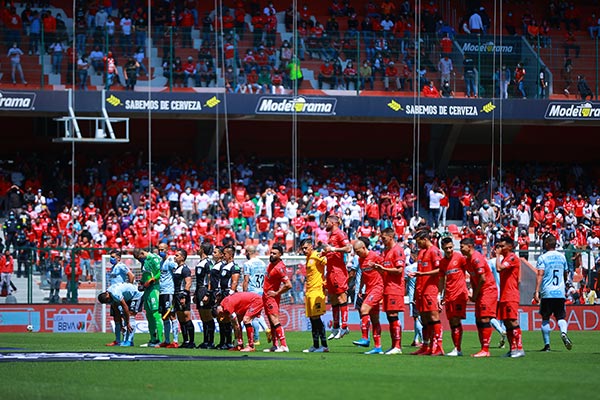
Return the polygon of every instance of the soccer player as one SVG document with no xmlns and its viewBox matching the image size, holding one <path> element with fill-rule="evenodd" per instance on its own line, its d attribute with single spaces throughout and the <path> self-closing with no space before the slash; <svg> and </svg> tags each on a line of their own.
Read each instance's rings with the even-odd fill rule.
<svg viewBox="0 0 600 400">
<path fill-rule="evenodd" d="M 543 245 L 546 252 L 538 258 L 536 268 L 537 268 L 536 287 L 534 295 L 534 300 L 540 304 L 540 313 L 542 317 L 542 321 L 541 330 L 545 347 L 541 351 L 546 352 L 550 351 L 550 318 L 553 314 L 561 333 L 561 338 L 565 346 L 568 350 L 572 350 L 572 343 L 567 334 L 568 325 L 565 319 L 566 315 L 565 300 L 565 282 L 568 272 L 567 262 L 564 255 L 556 251 L 556 237 L 548 233 L 543 240 Z"/>
<path fill-rule="evenodd" d="M 344 260 L 344 254 L 351 253 L 352 247 L 346 235 L 339 226 L 340 222 L 339 217 L 332 214 L 327 217 L 325 229 L 329 234 L 327 243 L 322 250 L 322 254 L 327 258 L 326 275 L 327 290 L 330 303 L 332 307 L 333 321 L 333 328 L 327 340 L 336 339 L 340 339 L 350 332 L 347 326 L 348 314 L 347 296 L 348 282 L 348 272 Z M 341 318 L 341 329 L 340 326 L 340 316 Z"/>
<path fill-rule="evenodd" d="M 178 325 L 176 319 L 177 317 L 174 311 L 174 298 L 175 288 L 173 278 L 173 272 L 177 266 L 173 256 L 168 256 L 168 244 L 163 242 L 158 245 L 158 254 L 161 259 L 160 274 L 159 312 L 163 320 L 165 342 L 161 343 L 159 347 L 174 348 L 178 348 Z M 173 335 L 173 341 L 171 341 L 171 332 Z"/>
<path fill-rule="evenodd" d="M 255 293 L 262 296 L 264 281 L 266 273 L 266 264 L 258 256 L 256 248 L 253 244 L 246 247 L 246 256 L 248 261 L 244 263 L 243 268 L 244 273 L 243 282 L 243 291 Z M 260 326 L 267 333 L 267 337 L 270 338 L 270 330 L 261 314 L 257 318 L 252 320 L 252 325 L 254 333 L 254 346 L 260 345 L 259 336 Z"/>
<path fill-rule="evenodd" d="M 173 279 L 175 291 L 174 298 L 174 307 L 184 340 L 181 348 L 195 348 L 195 328 L 191 318 L 191 298 L 190 293 L 192 282 L 192 278 L 190 268 L 186 265 L 187 255 L 187 251 L 180 248 L 176 252 L 174 258 L 176 264 L 176 268 L 173 272 Z"/>
<path fill-rule="evenodd" d="M 418 267 L 415 275 L 417 279 L 416 284 L 416 306 L 424 326 L 423 333 L 423 346 L 418 350 L 411 354 L 416 355 L 426 355 L 439 356 L 444 355 L 442 344 L 442 328 L 439 316 L 438 287 L 438 281 L 439 263 L 443 256 L 440 251 L 433 243 L 431 239 L 431 232 L 429 228 L 421 228 L 416 232 L 415 237 L 417 245 L 420 250 L 417 259 Z"/>
<path fill-rule="evenodd" d="M 308 353 L 315 352 L 320 353 L 329 351 L 324 324 L 321 317 L 326 311 L 325 293 L 324 292 L 325 278 L 324 276 L 327 259 L 314 250 L 312 239 L 308 238 L 303 240 L 300 244 L 301 251 L 306 257 L 305 303 L 306 315 L 311 320 L 311 326 L 313 345 L 309 348 L 302 351 Z"/>
<path fill-rule="evenodd" d="M 111 250 L 109 254 L 110 258 L 109 261 L 112 266 L 108 276 L 109 282 L 109 287 L 116 284 L 123 283 L 133 283 L 135 279 L 135 276 L 131 270 L 121 260 L 122 255 L 121 251 L 117 250 Z"/>
<path fill-rule="evenodd" d="M 476 325 L 479 333 L 479 337 L 481 345 L 481 350 L 471 356 L 478 358 L 490 356 L 489 348 L 492 331 L 490 319 L 496 317 L 496 311 L 498 299 L 498 290 L 491 270 L 486 260 L 482 254 L 475 250 L 475 241 L 471 238 L 463 238 L 460 243 L 460 250 L 466 261 L 466 271 L 469 273 L 472 290 L 470 300 L 475 303 L 475 309 Z"/>
<path fill-rule="evenodd" d="M 490 323 L 495 330 L 499 333 L 501 337 L 498 346 L 500 348 L 504 348 L 507 339 L 505 326 L 502 321 L 500 321 L 496 318 L 491 318 Z M 500 287 L 500 277 L 499 273 L 496 268 L 496 257 L 492 257 L 494 258 L 488 259 L 488 264 L 491 270 L 495 280 L 498 288 Z M 499 244 L 495 244 L 493 254 L 495 254 L 495 250 Z"/>
<path fill-rule="evenodd" d="M 143 299 L 150 336 L 150 340 L 147 345 L 149 347 L 158 347 L 163 340 L 163 322 L 159 311 L 160 271 L 160 257 L 141 248 L 135 248 L 133 252 L 133 257 L 142 264 L 142 275 L 139 287 L 143 287 L 144 291 Z"/>
<path fill-rule="evenodd" d="M 383 263 L 377 263 L 376 268 L 382 271 L 383 279 L 383 309 L 386 313 L 388 321 L 392 345 L 393 346 L 383 354 L 390 355 L 402 354 L 401 342 L 402 328 L 399 318 L 399 312 L 404 312 L 404 294 L 405 292 L 403 271 L 405 266 L 405 255 L 403 247 L 395 241 L 395 231 L 391 228 L 385 228 L 381 233 L 381 239 L 384 246 L 383 257 Z"/>
<path fill-rule="evenodd" d="M 238 292 L 226 297 L 216 309 L 218 321 L 228 321 L 233 327 L 237 341 L 237 349 L 242 352 L 254 352 L 255 350 L 253 327 L 251 323 L 252 320 L 258 318 L 261 314 L 263 306 L 262 296 L 256 293 L 250 292 Z M 248 341 L 248 345 L 244 348 L 242 335 L 241 324 L 245 325 Z"/>
<path fill-rule="evenodd" d="M 222 251 L 222 261 L 220 264 L 220 268 L 219 285 L 216 287 L 219 288 L 219 296 L 221 299 L 236 292 L 238 285 L 241 272 L 241 268 L 235 263 L 234 259 L 235 249 L 231 246 L 225 246 Z M 231 323 L 227 321 L 219 322 L 220 343 L 217 349 L 224 350 L 228 350 L 234 347 L 232 344 L 232 327 Z"/>
<path fill-rule="evenodd" d="M 109 283 L 109 287 L 122 283 L 133 283 L 135 279 L 133 272 L 121 261 L 121 252 L 118 250 L 113 250 L 109 253 L 110 257 L 109 261 L 112 266 L 108 276 Z M 115 318 L 115 309 L 111 307 L 110 314 L 115 319 L 115 327 L 114 331 L 115 335 L 115 340 L 112 342 L 105 345 L 108 346 L 118 346 L 121 341 L 121 333 L 123 326 L 122 328 L 121 323 L 116 320 L 122 321 L 120 317 Z"/>
<path fill-rule="evenodd" d="M 364 353 L 367 354 L 382 354 L 383 352 L 381 345 L 381 327 L 379 319 L 379 305 L 383 298 L 384 285 L 382 276 L 377 267 L 383 265 L 383 258 L 375 252 L 368 249 L 370 243 L 368 238 L 361 236 L 353 243 L 354 251 L 358 257 L 359 261 L 359 267 L 361 271 L 361 293 L 364 286 L 364 293 L 360 310 L 361 322 L 361 330 L 362 338 L 352 343 L 363 347 L 369 347 L 370 343 L 369 338 L 369 324 L 371 324 L 374 344 L 374 348 Z"/>
<path fill-rule="evenodd" d="M 417 262 L 413 262 L 405 267 L 405 280 L 406 294 L 409 300 L 410 315 L 413 319 L 414 327 L 414 333 L 413 340 L 410 347 L 421 347 L 423 339 L 423 327 L 416 305 L 415 289 L 416 281 L 415 273 L 417 270 Z"/>
<path fill-rule="evenodd" d="M 507 336 L 510 346 L 510 350 L 507 354 L 508 357 L 517 358 L 526 356 L 522 346 L 522 335 L 519 323 L 519 312 L 518 310 L 520 297 L 519 288 L 519 281 L 521 260 L 513 251 L 514 247 L 514 243 L 512 238 L 508 236 L 502 236 L 497 243 L 496 254 L 496 268 L 500 275 L 500 297 L 498 307 L 498 319 L 503 320 L 507 332 Z"/>
<path fill-rule="evenodd" d="M 136 286 L 130 283 L 119 283 L 109 287 L 108 291 L 98 294 L 98 301 L 102 304 L 110 304 L 115 318 L 115 330 L 118 323 L 121 328 L 124 332 L 124 340 L 120 342 L 120 346 L 129 347 L 134 345 L 134 336 L 136 327 L 135 316 L 141 310 L 143 293 L 139 291 Z"/>
<path fill-rule="evenodd" d="M 271 330 L 274 334 L 272 340 L 274 345 L 263 352 L 289 352 L 284 332 L 279 320 L 279 315 L 280 299 L 282 294 L 290 290 L 292 286 L 286 271 L 286 267 L 281 258 L 284 252 L 281 244 L 274 244 L 271 249 L 270 253 L 269 264 L 267 267 L 267 271 L 263 288 L 263 300 L 265 312 L 271 326 Z"/>
<path fill-rule="evenodd" d="M 214 343 L 215 323 L 211 311 L 214 304 L 214 296 L 211 295 L 211 290 L 210 273 L 212 269 L 212 263 L 209 257 L 213 252 L 213 245 L 209 242 L 203 242 L 200 246 L 198 252 L 200 259 L 195 268 L 196 288 L 194 296 L 194 301 L 198 310 L 203 326 L 203 341 L 197 348 L 210 349 L 214 348 Z"/>
<path fill-rule="evenodd" d="M 462 356 L 462 351 L 461 347 L 463 332 L 463 327 L 461 321 L 466 318 L 466 305 L 468 298 L 468 292 L 466 284 L 465 275 L 466 261 L 463 255 L 459 252 L 454 251 L 453 241 L 451 237 L 446 237 L 441 240 L 441 247 L 445 257 L 440 262 L 440 271 L 439 290 L 442 294 L 440 303 L 444 306 L 451 330 L 451 335 L 455 348 L 446 356 Z"/>
</svg>

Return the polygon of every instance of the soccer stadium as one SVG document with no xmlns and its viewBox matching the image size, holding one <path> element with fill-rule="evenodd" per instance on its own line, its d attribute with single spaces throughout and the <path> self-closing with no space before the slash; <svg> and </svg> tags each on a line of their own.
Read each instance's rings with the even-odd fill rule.
<svg viewBox="0 0 600 400">
<path fill-rule="evenodd" d="M 5 399 L 69 399 L 143 395 L 150 398 L 230 398 L 239 394 L 261 398 L 390 398 L 404 395 L 437 398 L 483 397 L 558 398 L 587 395 L 584 382 L 598 374 L 600 315 L 597 298 L 600 263 L 600 141 L 594 136 L 600 121 L 600 6 L 597 1 L 357 0 L 179 0 L 175 1 L 71 0 L 4 1 L 1 8 L 0 115 L 3 139 L 0 154 L 0 369 Z"/>
</svg>

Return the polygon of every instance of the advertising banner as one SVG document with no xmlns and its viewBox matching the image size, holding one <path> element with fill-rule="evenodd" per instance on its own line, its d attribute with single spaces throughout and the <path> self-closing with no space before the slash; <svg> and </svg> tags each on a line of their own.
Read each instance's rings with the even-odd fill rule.
<svg viewBox="0 0 600 400">
<path fill-rule="evenodd" d="M 151 93 L 120 91 L 107 93 L 103 101 L 102 92 L 83 92 L 74 94 L 74 111 L 77 116 L 100 115 L 102 104 L 106 107 L 109 117 L 147 118 L 149 111 L 155 117 L 195 119 L 211 119 L 227 113 L 231 119 L 242 118 L 253 118 L 264 120 L 291 118 L 294 114 L 301 120 L 335 121 L 341 119 L 361 121 L 412 123 L 415 117 L 419 117 L 423 123 L 438 123 L 447 124 L 492 121 L 501 117 L 505 123 L 556 123 L 567 121 L 600 124 L 600 103 L 589 101 L 565 101 L 512 99 L 506 100 L 479 98 L 416 98 L 405 96 L 317 96 L 262 95 L 210 93 L 173 93 L 163 92 Z M 0 111 L 12 115 L 24 115 L 31 116 L 31 112 L 60 117 L 68 115 L 68 92 L 64 91 L 0 91 Z"/>
<path fill-rule="evenodd" d="M 12 305 L 0 307 L 0 332 L 27 332 L 27 326 L 32 324 L 33 332 L 66 332 L 66 328 L 70 332 L 100 332 L 99 318 L 94 319 L 94 305 Z M 568 329 L 574 331 L 600 331 L 600 307 L 592 305 L 569 305 L 567 309 L 566 320 L 568 324 Z M 305 331 L 310 330 L 310 323 L 305 314 L 305 308 L 303 304 L 293 304 L 291 305 L 282 305 L 280 319 L 282 326 L 289 331 Z M 541 326 L 541 319 L 538 306 L 528 305 L 521 305 L 519 309 L 520 315 L 520 325 L 523 330 L 539 330 Z M 467 307 L 467 318 L 463 322 L 464 330 L 476 331 L 474 308 L 473 304 Z M 360 319 L 357 311 L 352 309 L 349 313 L 349 324 L 352 330 L 360 330 Z M 403 330 L 414 330 L 413 320 L 408 312 L 403 312 L 401 316 Z M 147 325 L 143 311 L 137 315 L 137 332 L 147 332 Z M 193 306 L 192 311 L 192 318 L 197 331 L 201 331 L 202 325 L 197 310 Z M 329 311 L 322 317 L 326 325 L 331 321 L 331 311 Z M 449 329 L 448 322 L 443 312 L 441 318 L 445 330 Z M 112 332 L 112 318 L 107 315 L 107 330 Z M 387 320 L 383 312 L 380 317 L 383 326 L 387 328 Z M 551 319 L 551 328 L 555 329 L 555 321 Z M 67 326 L 57 326 L 57 324 L 67 324 Z M 72 318 L 73 313 L 78 316 Z"/>
<path fill-rule="evenodd" d="M 54 316 L 53 333 L 86 333 L 86 314 L 57 314 Z"/>
</svg>

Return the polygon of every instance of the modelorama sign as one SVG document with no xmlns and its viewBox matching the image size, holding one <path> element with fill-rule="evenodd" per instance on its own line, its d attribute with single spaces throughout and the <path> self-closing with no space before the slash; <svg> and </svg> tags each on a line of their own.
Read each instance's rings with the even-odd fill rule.
<svg viewBox="0 0 600 400">
<path fill-rule="evenodd" d="M 482 44 L 470 42 L 465 42 L 462 46 L 462 51 L 465 53 L 469 52 L 474 53 L 479 53 L 477 52 L 486 53 L 502 53 L 509 54 L 513 53 L 514 49 L 513 45 L 507 45 L 499 46 L 501 45 L 496 45 L 492 42 L 482 43 Z"/>
<path fill-rule="evenodd" d="M 595 105 L 589 102 L 586 102 L 578 104 L 574 104 L 571 102 L 551 102 L 548 106 L 545 115 L 545 119 L 559 119 L 596 120 L 600 120 L 600 105 Z"/>
<path fill-rule="evenodd" d="M 14 92 L 9 92 L 0 90 L 0 110 L 19 111 L 24 111 L 33 110 L 34 108 L 36 93 L 30 92 L 22 92 L 18 91 Z"/>
<path fill-rule="evenodd" d="M 257 104 L 256 111 L 257 114 L 292 114 L 294 113 L 308 115 L 335 115 L 337 100 L 332 97 L 302 97 L 304 96 L 292 97 L 271 96 L 267 97 L 260 97 Z"/>
<path fill-rule="evenodd" d="M 101 92 L 78 92 L 73 97 L 75 114 L 98 114 L 103 101 L 109 115 L 136 118 L 146 118 L 149 111 L 164 114 L 179 114 L 186 118 L 211 118 L 225 111 L 224 104 L 226 98 L 228 114 L 233 118 L 252 116 L 268 117 L 297 115 L 301 118 L 314 117 L 362 118 L 371 120 L 412 122 L 414 116 L 421 116 L 424 123 L 454 123 L 462 121 L 490 121 L 493 114 L 498 119 L 500 100 L 494 99 L 442 98 L 438 99 L 384 96 L 267 96 L 243 94 L 203 93 L 176 93 L 162 92 L 152 93 L 134 92 L 107 92 L 104 100 Z M 533 123 L 540 121 L 587 121 L 600 124 L 600 103 L 596 102 L 509 99 L 502 102 L 502 116 L 504 121 L 529 121 Z M 31 111 L 57 117 L 68 115 L 69 97 L 67 91 L 0 91 L 0 112 L 15 115 Z"/>
</svg>

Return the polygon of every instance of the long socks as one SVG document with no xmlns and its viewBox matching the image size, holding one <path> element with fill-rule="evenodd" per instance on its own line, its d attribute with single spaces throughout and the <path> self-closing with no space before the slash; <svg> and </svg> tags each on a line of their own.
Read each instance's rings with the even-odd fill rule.
<svg viewBox="0 0 600 400">
<path fill-rule="evenodd" d="M 462 351 L 461 347 L 463 332 L 463 328 L 462 324 L 459 324 L 459 325 L 451 327 L 451 334 L 454 346 L 458 351 Z"/>
<path fill-rule="evenodd" d="M 279 341 L 281 346 L 287 346 L 286 341 L 285 335 L 282 327 L 281 324 L 278 324 L 274 326 L 274 327 L 277 338 Z"/>
<path fill-rule="evenodd" d="M 551 332 L 549 320 L 543 320 L 542 322 L 541 329 L 544 345 L 550 345 L 550 332 Z"/>
<path fill-rule="evenodd" d="M 313 347 L 315 348 L 319 348 L 319 342 L 320 338 L 319 336 L 320 334 L 319 329 L 320 329 L 319 325 L 317 321 L 318 319 L 320 322 L 320 317 L 312 317 L 311 319 L 310 317 L 311 325 L 311 330 L 313 342 Z"/>
<path fill-rule="evenodd" d="M 340 304 L 341 318 L 341 325 L 342 329 L 347 329 L 348 313 L 348 304 L 346 303 L 342 303 L 344 304 Z"/>
<path fill-rule="evenodd" d="M 166 318 L 168 319 L 164 320 L 164 331 L 165 341 L 166 343 L 170 343 L 171 341 L 171 333 L 172 329 L 171 325 L 172 323 L 170 318 Z"/>
<path fill-rule="evenodd" d="M 401 349 L 401 331 L 402 333 L 401 326 L 398 316 L 394 316 L 392 317 L 388 316 L 389 327 L 392 344 L 392 348 L 396 348 Z"/>
<path fill-rule="evenodd" d="M 371 317 L 367 314 L 361 316 L 361 334 L 362 339 L 368 340 L 369 338 L 370 318 Z"/>
<path fill-rule="evenodd" d="M 340 305 L 333 305 L 332 307 L 333 327 L 334 329 L 338 329 L 340 326 L 340 311 L 341 313 Z"/>
</svg>

